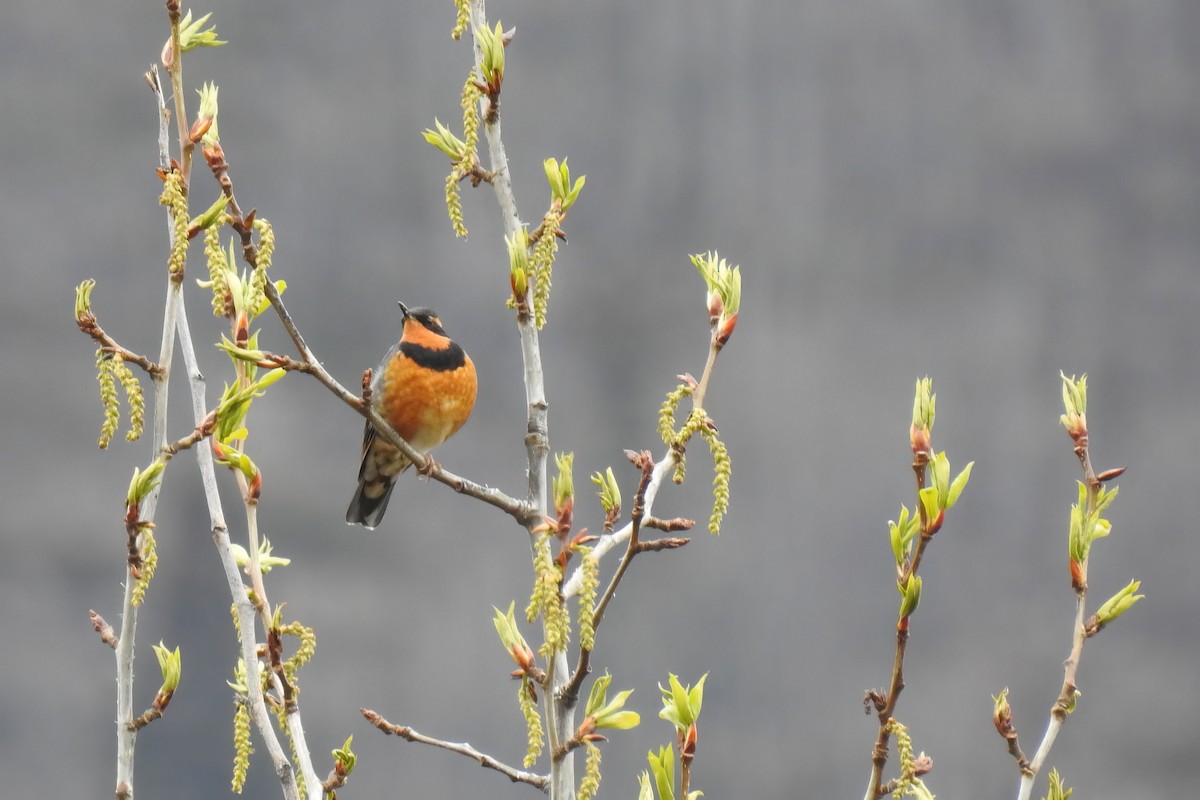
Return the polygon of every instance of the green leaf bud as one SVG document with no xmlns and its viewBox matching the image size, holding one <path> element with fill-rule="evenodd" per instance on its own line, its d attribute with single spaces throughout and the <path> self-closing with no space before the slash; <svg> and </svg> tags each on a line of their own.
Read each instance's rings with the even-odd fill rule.
<svg viewBox="0 0 1200 800">
<path fill-rule="evenodd" d="M 181 654 L 178 646 L 172 651 L 166 648 L 161 642 L 157 645 L 153 645 L 163 678 L 160 694 L 171 695 L 177 688 L 181 678 Z"/>
<path fill-rule="evenodd" d="M 1134 580 L 1103 603 L 1096 613 L 1098 627 L 1103 627 L 1122 615 L 1137 602 L 1144 598 L 1144 595 L 1135 594 L 1140 587 L 1140 581 Z"/>
</svg>

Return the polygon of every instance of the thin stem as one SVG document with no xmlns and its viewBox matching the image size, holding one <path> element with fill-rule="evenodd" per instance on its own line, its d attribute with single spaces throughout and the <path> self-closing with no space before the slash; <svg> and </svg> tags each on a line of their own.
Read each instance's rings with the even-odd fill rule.
<svg viewBox="0 0 1200 800">
<path fill-rule="evenodd" d="M 1027 769 L 1023 771 L 1019 787 L 1018 800 L 1029 800 L 1033 791 L 1035 779 L 1043 766 L 1072 706 L 1076 689 L 1076 674 L 1083 647 L 1087 637 L 1084 623 L 1086 593 L 1077 593 L 1073 633 L 1073 644 L 1069 655 L 1064 664 L 1064 680 L 1062 689 L 1052 708 L 1046 731 L 1033 758 L 1029 763 Z"/>
<path fill-rule="evenodd" d="M 133 726 L 133 668 L 137 621 L 137 608 L 132 602 L 135 582 L 126 570 L 121 627 L 115 649 L 117 680 L 117 759 L 116 796 L 119 800 L 134 800 L 133 784 L 136 742 L 136 730 Z M 155 395 L 151 452 L 156 456 L 166 443 L 169 377 L 175 340 L 176 320 L 182 312 L 181 286 L 168 276 L 167 290 L 157 372 L 150 372 L 154 379 Z M 168 140 L 164 132 L 166 127 L 165 103 L 159 84 L 155 81 L 150 85 L 155 94 L 159 111 L 159 162 L 169 158 L 162 150 Z M 161 489 L 161 481 L 140 504 L 140 517 L 147 522 L 153 522 Z M 173 239 L 173 229 L 169 210 L 167 216 L 169 241 Z"/>
<path fill-rule="evenodd" d="M 167 0 L 166 5 L 171 24 L 172 59 L 168 71 L 172 87 L 181 156 L 181 172 L 186 187 L 190 182 L 190 168 L 194 144 L 190 139 L 187 120 L 182 74 L 182 57 L 180 35 L 180 2 L 176 0 Z"/>
<path fill-rule="evenodd" d="M 646 487 L 644 503 L 646 517 L 651 515 L 654 502 L 659 489 L 668 476 L 673 472 L 677 457 L 673 450 L 668 450 L 664 457 L 656 463 Z M 594 558 L 599 559 L 612 550 L 629 540 L 633 532 L 633 525 L 632 521 L 610 535 L 604 536 L 594 545 L 591 554 Z M 563 586 L 564 599 L 569 599 L 577 595 L 582 587 L 582 571 L 578 566 Z"/>
<path fill-rule="evenodd" d="M 875 800 L 887 793 L 882 783 L 882 774 L 888 758 L 889 738 L 889 724 L 904 686 L 903 667 L 909 633 L 909 620 L 907 616 L 900 620 L 897 626 L 896 640 L 891 678 L 886 694 L 876 702 L 879 722 L 877 737 L 872 753 L 872 767 L 864 800 Z M 928 453 L 919 452 L 914 455 L 913 468 L 917 493 L 917 506 L 921 519 L 921 534 L 914 554 L 900 579 L 907 580 L 916 574 L 928 543 L 932 536 L 925 533 L 930 524 L 920 499 L 920 493 L 926 484 L 927 476 Z"/>
<path fill-rule="evenodd" d="M 603 618 L 606 608 L 613 597 L 620 582 L 633 559 L 641 550 L 639 538 L 641 526 L 646 513 L 645 497 L 654 473 L 654 465 L 650 462 L 648 453 L 641 456 L 646 459 L 642 471 L 642 476 L 635 497 L 631 513 L 630 530 L 627 547 L 620 563 L 593 614 L 592 629 L 597 630 Z"/>
<path fill-rule="evenodd" d="M 697 386 L 693 393 L 693 408 L 703 408 L 708 387 L 715 364 L 717 356 L 721 348 L 716 344 L 715 332 L 708 353 L 704 370 Z"/>
<path fill-rule="evenodd" d="M 208 508 L 212 533 L 231 596 L 236 607 L 241 656 L 247 670 L 247 697 L 252 718 L 265 744 L 287 800 L 300 800 L 292 765 L 277 737 L 271 716 L 266 706 L 256 667 L 258 660 L 254 620 L 255 608 L 248 596 L 232 551 L 217 484 L 211 448 L 199 447 L 195 449 Z M 185 311 L 181 310 L 178 319 L 180 346 L 190 383 L 193 414 L 198 426 L 206 420 L 205 380 L 199 369 Z"/>
<path fill-rule="evenodd" d="M 547 510 L 547 468 L 549 448 L 548 415 L 537 328 L 529 315 L 519 314 L 517 319 L 524 367 L 524 378 L 528 411 L 526 442 L 527 447 L 529 496 L 535 514 L 526 524 L 527 529 L 541 520 Z M 501 133 L 500 116 L 492 98 L 485 96 L 480 100 L 492 176 L 490 183 L 495 191 L 502 218 L 505 236 L 510 239 L 520 230 L 521 224 L 510 176 L 508 161 Z M 570 738 L 575 698 L 559 694 L 570 681 L 565 653 L 557 652 L 550 656 L 547 672 L 550 679 L 549 689 L 544 693 L 549 737 L 552 746 Z M 574 796 L 574 762 L 572 758 L 551 761 L 551 796 L 558 800 L 572 800 Z M 485 0 L 470 0 L 470 19 L 476 68 L 483 74 L 483 49 L 475 31 L 488 25 Z M 530 546 L 535 546 L 535 537 L 531 534 Z"/>
<path fill-rule="evenodd" d="M 1087 637 L 1086 620 L 1086 607 L 1087 587 L 1085 583 L 1076 588 L 1076 609 L 1073 625 L 1071 650 L 1064 664 L 1064 678 L 1060 693 L 1052 707 L 1046 731 L 1032 759 L 1022 772 L 1017 800 L 1029 800 L 1033 791 L 1033 784 L 1045 761 L 1074 704 L 1077 687 L 1077 671 Z M 1095 508 L 1101 484 L 1092 469 L 1086 434 L 1077 441 L 1075 451 L 1084 473 L 1084 482 L 1087 489 L 1085 516 L 1090 516 Z M 1083 565 L 1083 574 L 1086 575 L 1086 558 Z"/>
<path fill-rule="evenodd" d="M 407 741 L 425 744 L 455 752 L 473 759 L 483 767 L 495 770 L 505 775 L 514 783 L 519 782 L 534 786 L 545 793 L 549 793 L 550 779 L 546 776 L 519 770 L 505 764 L 488 755 L 477 750 L 467 743 L 454 743 L 430 737 L 420 733 L 409 727 L 393 724 L 374 711 L 364 708 L 359 711 L 371 724 L 387 734 L 397 736 Z"/>
</svg>

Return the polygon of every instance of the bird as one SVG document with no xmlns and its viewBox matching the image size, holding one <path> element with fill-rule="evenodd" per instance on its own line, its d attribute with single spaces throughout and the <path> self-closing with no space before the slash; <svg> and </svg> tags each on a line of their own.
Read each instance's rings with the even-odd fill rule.
<svg viewBox="0 0 1200 800">
<path fill-rule="evenodd" d="M 462 347 L 448 336 L 437 313 L 428 308 L 409 308 L 399 302 L 403 317 L 401 338 L 389 351 L 373 375 L 371 386 L 371 405 L 404 440 L 425 455 L 461 428 L 473 410 L 477 393 L 477 376 L 474 364 Z M 413 463 L 398 449 L 379 436 L 369 419 L 365 426 L 357 489 L 346 513 L 346 523 L 374 529 L 382 520 L 398 476 Z"/>
</svg>

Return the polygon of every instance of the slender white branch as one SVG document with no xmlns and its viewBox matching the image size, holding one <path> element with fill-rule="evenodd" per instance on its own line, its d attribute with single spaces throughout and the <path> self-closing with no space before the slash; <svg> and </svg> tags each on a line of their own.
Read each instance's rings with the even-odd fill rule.
<svg viewBox="0 0 1200 800">
<path fill-rule="evenodd" d="M 270 714 L 266 707 L 260 683 L 255 672 L 258 656 L 256 650 L 255 609 L 248 596 L 230 547 L 230 541 L 217 485 L 211 448 L 204 446 L 195 447 L 209 513 L 213 537 L 232 598 L 237 610 L 241 655 L 246 666 L 249 707 L 256 727 L 265 743 L 276 773 L 281 782 L 285 799 L 300 800 L 291 763 L 277 738 Z M 199 369 L 185 311 L 178 315 L 180 346 L 190 383 L 193 415 L 198 426 L 207 417 L 204 376 Z"/>
<path fill-rule="evenodd" d="M 535 519 L 547 513 L 547 469 L 549 448 L 548 413 L 537 328 L 531 317 L 518 315 L 518 324 L 524 368 L 524 379 L 528 409 L 526 441 L 528 456 L 528 476 L 530 499 L 537 512 Z M 480 102 L 489 154 L 492 183 L 500 209 L 506 237 L 512 237 L 520 230 L 521 224 L 510 176 L 508 162 L 501 134 L 500 117 L 491 107 L 492 99 L 485 96 Z M 551 680 L 550 690 L 544 693 L 551 749 L 571 738 L 573 724 L 573 702 L 561 697 L 559 690 L 570 682 L 570 676 L 565 653 L 551 655 L 548 672 Z M 574 800 L 574 756 L 551 760 L 550 795 L 556 800 Z M 483 52 L 479 38 L 473 34 L 488 25 L 485 0 L 471 0 L 471 21 L 476 69 L 483 76 Z"/>
<path fill-rule="evenodd" d="M 127 564 L 120 634 L 115 652 L 117 676 L 117 762 L 116 796 L 122 800 L 134 800 L 133 782 L 137 731 L 133 727 L 133 667 L 136 640 L 137 610 L 132 601 L 135 582 L 129 574 Z M 151 451 L 155 458 L 166 443 L 169 378 L 175 339 L 176 319 L 182 307 L 181 287 L 168 276 L 168 283 L 158 363 L 163 370 L 154 378 L 155 393 Z M 156 66 L 146 75 L 156 98 L 159 124 L 159 162 L 169 164 L 167 131 L 169 120 Z M 139 505 L 140 519 L 153 522 L 161 489 L 161 481 Z M 174 236 L 169 211 L 167 217 L 169 242 Z"/>
<path fill-rule="evenodd" d="M 673 451 L 669 452 L 656 464 L 645 492 L 645 517 L 652 516 L 653 505 L 658 491 L 664 481 L 674 470 L 676 461 Z M 628 541 L 632 531 L 632 521 L 610 535 L 602 536 L 594 545 L 590 555 L 598 560 L 614 549 Z M 564 598 L 569 599 L 577 595 L 582 587 L 582 571 L 578 566 L 563 587 Z"/>
<path fill-rule="evenodd" d="M 1075 688 L 1076 672 L 1086 638 L 1085 617 L 1086 592 L 1078 592 L 1076 600 L 1076 609 L 1071 652 L 1064 664 L 1064 687 L 1059 699 L 1052 709 L 1045 734 L 1026 772 L 1022 773 L 1018 794 L 1018 800 L 1029 800 L 1034 790 L 1034 783 L 1044 764 L 1057 737 L 1065 722 L 1066 711 L 1060 708 L 1061 702 L 1068 701 Z"/>
</svg>

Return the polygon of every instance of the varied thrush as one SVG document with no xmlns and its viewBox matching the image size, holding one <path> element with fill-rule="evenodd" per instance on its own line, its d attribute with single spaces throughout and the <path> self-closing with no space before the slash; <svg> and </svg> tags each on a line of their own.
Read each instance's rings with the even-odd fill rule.
<svg viewBox="0 0 1200 800">
<path fill-rule="evenodd" d="M 402 438 L 423 454 L 445 441 L 463 425 L 473 409 L 477 391 L 477 377 L 474 364 L 461 346 L 448 337 L 436 312 L 426 308 L 407 308 L 400 303 L 403 315 L 401 340 L 392 348 L 373 375 L 371 404 Z M 413 463 L 409 458 L 378 435 L 369 420 L 365 427 L 358 486 L 346 514 L 347 524 L 360 524 L 369 529 L 375 528 L 382 519 L 397 477 Z"/>
</svg>

